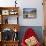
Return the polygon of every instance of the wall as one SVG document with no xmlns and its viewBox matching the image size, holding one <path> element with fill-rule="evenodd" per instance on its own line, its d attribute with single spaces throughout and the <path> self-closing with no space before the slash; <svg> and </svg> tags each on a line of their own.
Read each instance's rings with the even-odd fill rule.
<svg viewBox="0 0 46 46">
<path fill-rule="evenodd" d="M 43 24 L 43 9 L 42 2 L 44 1 L 40 0 L 17 0 L 17 2 L 18 4 L 16 5 L 20 7 L 19 11 L 20 9 L 19 13 L 20 17 L 19 18 L 19 24 L 22 26 L 43 26 L 44 22 Z M 37 18 L 33 19 L 23 19 L 23 8 L 36 8 L 37 10 Z M 0 0 L 0 6 L 4 7 L 5 5 L 5 7 L 8 6 L 6 7 L 13 6 L 15 5 L 14 1 L 16 0 L 8 0 L 10 1 L 6 0 Z"/>
<path fill-rule="evenodd" d="M 19 0 L 21 8 L 19 9 L 21 10 L 20 13 L 20 25 L 25 26 L 42 26 L 43 24 L 43 11 L 42 0 L 23 0 L 25 1 L 21 0 L 20 2 Z M 37 18 L 35 19 L 23 19 L 23 11 L 22 13 L 23 9 L 22 11 L 23 8 L 36 8 L 37 10 Z"/>
</svg>

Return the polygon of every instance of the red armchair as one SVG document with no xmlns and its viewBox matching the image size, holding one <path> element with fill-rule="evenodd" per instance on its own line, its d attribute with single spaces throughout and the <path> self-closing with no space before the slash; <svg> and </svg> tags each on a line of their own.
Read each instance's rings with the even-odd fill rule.
<svg viewBox="0 0 46 46">
<path fill-rule="evenodd" d="M 24 37 L 22 39 L 21 46 L 41 46 L 41 45 L 37 39 L 37 35 L 36 34 L 32 28 L 28 28 L 26 32 L 25 33 Z M 31 42 L 27 42 L 30 41 L 34 42 L 35 41 L 36 44 L 32 45 L 27 45 L 28 43 L 31 44 Z M 32 40 L 32 39 L 36 39 L 33 41 Z M 29 39 L 30 39 L 31 40 L 29 40 Z M 34 43 L 32 43 L 32 44 L 33 44 Z"/>
</svg>

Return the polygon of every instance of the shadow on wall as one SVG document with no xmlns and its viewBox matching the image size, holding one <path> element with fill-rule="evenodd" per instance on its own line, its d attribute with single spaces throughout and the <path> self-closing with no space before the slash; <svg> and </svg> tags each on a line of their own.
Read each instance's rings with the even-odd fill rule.
<svg viewBox="0 0 46 46">
<path fill-rule="evenodd" d="M 31 28 L 35 31 L 40 42 L 43 43 L 43 31 L 41 26 L 21 26 L 20 29 L 19 33 L 19 37 L 20 43 L 22 39 L 26 30 L 29 28 Z"/>
</svg>

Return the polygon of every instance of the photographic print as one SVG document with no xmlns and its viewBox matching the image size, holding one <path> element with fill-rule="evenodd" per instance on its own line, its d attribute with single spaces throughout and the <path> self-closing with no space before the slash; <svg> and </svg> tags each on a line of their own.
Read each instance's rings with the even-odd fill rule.
<svg viewBox="0 0 46 46">
<path fill-rule="evenodd" d="M 23 18 L 36 18 L 37 14 L 37 12 L 36 8 L 23 8 Z"/>
</svg>

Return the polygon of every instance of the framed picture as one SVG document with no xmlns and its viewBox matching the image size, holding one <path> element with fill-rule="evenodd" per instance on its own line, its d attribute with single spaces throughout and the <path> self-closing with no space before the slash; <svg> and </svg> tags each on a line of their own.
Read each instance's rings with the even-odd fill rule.
<svg viewBox="0 0 46 46">
<path fill-rule="evenodd" d="M 37 9 L 35 8 L 23 8 L 23 18 L 31 18 L 29 19 L 33 18 L 36 18 L 37 14 Z"/>
<path fill-rule="evenodd" d="M 14 12 L 14 10 L 10 10 L 10 15 L 14 15 L 15 10 Z"/>
<path fill-rule="evenodd" d="M 9 15 L 9 10 L 2 10 L 2 15 Z"/>
<path fill-rule="evenodd" d="M 9 13 L 11 15 L 16 15 L 18 12 L 14 10 L 10 10 Z"/>
</svg>

